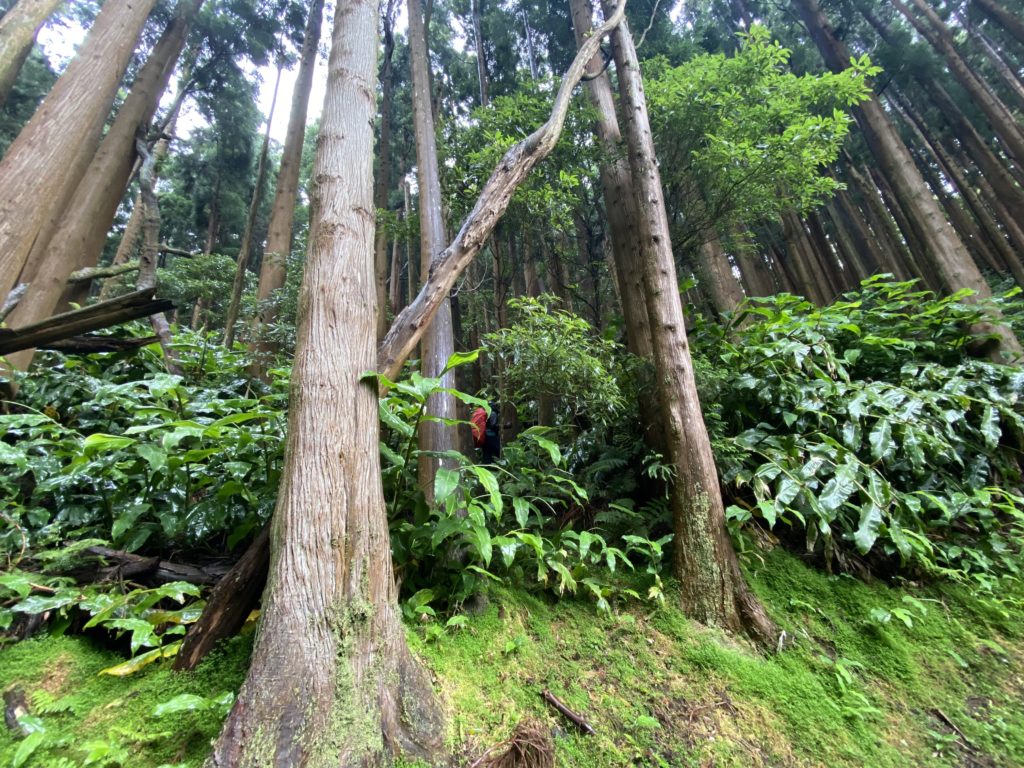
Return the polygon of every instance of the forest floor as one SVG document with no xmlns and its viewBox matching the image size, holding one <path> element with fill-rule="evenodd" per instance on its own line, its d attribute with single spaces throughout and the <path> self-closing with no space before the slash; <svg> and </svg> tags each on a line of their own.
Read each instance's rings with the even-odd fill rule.
<svg viewBox="0 0 1024 768">
<path fill-rule="evenodd" d="M 786 634 L 782 653 L 761 655 L 743 641 L 690 623 L 669 603 L 662 608 L 634 603 L 602 616 L 591 603 L 503 589 L 493 590 L 486 610 L 429 642 L 421 627 L 410 627 L 410 643 L 435 673 L 436 686 L 448 712 L 451 765 L 469 766 L 489 748 L 497 755 L 518 723 L 533 718 L 552 734 L 557 766 L 857 766 L 1024 766 L 1024 615 L 1003 612 L 994 600 L 979 600 L 963 587 L 867 584 L 848 577 L 830 577 L 777 549 L 747 570 L 752 584 Z M 0 735 L 0 768 L 26 766 L 199 766 L 223 716 L 208 700 L 239 687 L 244 675 L 252 637 L 232 639 L 193 674 L 175 674 L 161 661 L 125 679 L 96 674 L 124 658 L 86 637 L 40 638 L 14 644 L 0 651 L 0 689 L 18 684 L 44 732 L 30 756 L 6 728 Z M 541 699 L 545 688 L 587 719 L 597 733 L 585 736 Z M 198 696 L 194 709 L 156 716 L 157 706 L 183 693 Z"/>
</svg>

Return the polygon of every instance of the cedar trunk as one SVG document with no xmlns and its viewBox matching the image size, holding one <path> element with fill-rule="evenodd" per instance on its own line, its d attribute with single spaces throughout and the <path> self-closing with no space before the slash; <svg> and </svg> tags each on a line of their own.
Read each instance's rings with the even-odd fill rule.
<svg viewBox="0 0 1024 768">
<path fill-rule="evenodd" d="M 387 209 L 388 198 L 391 185 L 391 128 L 394 92 L 394 75 L 392 63 L 394 49 L 393 16 L 390 5 L 383 18 L 384 56 L 380 75 L 382 92 L 377 172 L 375 178 L 374 203 L 377 210 Z M 382 338 L 387 329 L 387 316 L 388 236 L 384 227 L 377 227 L 375 238 L 375 274 L 378 303 L 377 338 Z"/>
<path fill-rule="evenodd" d="M 930 271 L 935 273 L 944 289 L 952 292 L 965 288 L 971 289 L 977 298 L 991 297 L 990 289 L 919 173 L 907 149 L 875 96 L 855 108 L 858 124 L 881 171 L 890 183 L 912 229 L 923 247 L 922 257 Z M 815 0 L 793 0 L 793 4 L 819 48 L 827 66 L 834 71 L 840 72 L 849 66 L 850 54 L 845 44 L 836 38 L 828 21 Z M 1006 325 L 983 323 L 975 331 L 995 334 L 996 340 L 990 351 L 994 359 L 1000 360 L 1003 352 L 1015 358 L 1021 354 L 1020 344 Z"/>
<path fill-rule="evenodd" d="M 417 163 L 417 177 L 419 190 L 421 273 L 425 281 L 430 272 L 432 263 L 445 248 L 446 241 L 442 212 L 442 201 L 433 115 L 430 107 L 429 64 L 421 0 L 408 0 L 410 61 L 412 70 L 412 93 Z M 434 481 L 439 466 L 453 466 L 452 460 L 442 460 L 424 452 L 442 452 L 457 449 L 455 427 L 436 421 L 423 421 L 419 430 L 418 443 L 420 451 L 418 473 L 418 482 L 429 504 L 434 501 Z M 421 339 L 421 374 L 427 377 L 440 377 L 447 362 L 454 352 L 454 337 L 450 299 L 446 296 Z M 429 416 L 451 420 L 457 418 L 454 396 L 446 392 L 437 392 L 429 398 L 426 411 Z M 455 388 L 454 372 L 449 371 L 441 378 L 444 388 Z"/>
<path fill-rule="evenodd" d="M 0 296 L 6 296 L 14 285 L 26 263 L 35 240 L 46 223 L 63 211 L 99 145 L 103 126 L 141 31 L 155 0 L 107 0 L 74 58 L 0 161 Z"/>
<path fill-rule="evenodd" d="M 337 4 L 325 102 L 313 178 L 309 247 L 301 290 L 284 469 L 271 529 L 271 561 L 260 626 L 248 675 L 206 766 L 378 766 L 398 751 L 426 757 L 440 746 L 442 736 L 429 680 L 409 655 L 398 607 L 380 473 L 376 387 L 362 375 L 374 366 L 376 297 L 373 266 L 372 151 L 377 45 L 377 4 L 366 0 L 344 0 Z"/>
<path fill-rule="evenodd" d="M 696 620 L 736 630 L 744 630 L 764 644 L 773 639 L 775 629 L 761 605 L 747 587 L 725 526 L 725 515 L 711 445 L 700 408 L 686 333 L 662 190 L 635 48 L 625 21 L 611 35 L 630 162 L 639 208 L 638 229 L 643 255 L 643 278 L 667 442 L 668 459 L 675 471 L 671 503 L 674 527 L 674 570 L 680 581 L 683 607 Z"/>
<path fill-rule="evenodd" d="M 33 46 L 39 29 L 56 10 L 63 0 L 19 0 L 0 19 L 0 108 L 3 107 L 17 79 L 19 73 Z"/>
</svg>

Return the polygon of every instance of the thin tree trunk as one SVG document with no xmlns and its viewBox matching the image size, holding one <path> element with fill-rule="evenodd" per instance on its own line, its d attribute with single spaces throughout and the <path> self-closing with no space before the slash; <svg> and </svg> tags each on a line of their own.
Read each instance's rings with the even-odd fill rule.
<svg viewBox="0 0 1024 768">
<path fill-rule="evenodd" d="M 966 91 L 985 116 L 1008 153 L 1018 163 L 1024 163 L 1024 133 L 1006 106 L 964 60 L 956 49 L 947 27 L 924 0 L 911 0 L 915 7 L 927 17 L 927 23 L 920 20 L 902 0 L 892 0 L 893 4 L 925 39 L 943 56 L 951 73 Z"/>
<path fill-rule="evenodd" d="M 795 292 L 805 297 L 815 304 L 822 306 L 828 302 L 816 273 L 815 262 L 802 222 L 795 212 L 789 210 L 781 216 L 783 235 L 789 257 L 788 263 L 791 267 L 799 284 L 794 286 Z"/>
<path fill-rule="evenodd" d="M 435 130 L 430 103 L 428 50 L 420 0 L 408 0 L 410 65 L 412 70 L 412 93 L 419 199 L 421 276 L 428 277 L 435 259 L 444 249 L 446 244 Z M 441 377 L 444 388 L 455 388 L 454 372 L 443 373 L 448 360 L 455 350 L 450 297 L 446 295 L 421 340 L 421 374 L 427 377 Z M 456 449 L 457 441 L 454 426 L 437 421 L 424 421 L 418 433 L 419 456 L 417 481 L 428 502 L 434 503 L 435 476 L 441 467 L 454 468 L 453 461 L 440 459 L 434 454 Z M 430 416 L 448 420 L 457 418 L 455 398 L 448 392 L 437 392 L 428 399 L 426 411 Z"/>
<path fill-rule="evenodd" d="M 239 248 L 236 264 L 236 268 L 225 323 L 224 346 L 229 349 L 233 346 L 235 337 L 235 328 L 238 318 L 246 274 L 251 255 L 253 234 L 259 209 L 263 199 L 267 170 L 271 126 L 276 106 L 283 65 L 283 61 L 278 61 L 275 83 L 260 154 L 257 163 L 255 183 Z"/>
<path fill-rule="evenodd" d="M 64 0 L 18 0 L 0 19 L 0 109 L 4 106 L 24 63 L 30 54 L 39 30 Z"/>
<path fill-rule="evenodd" d="M 155 0 L 107 0 L 74 58 L 0 161 L 0 295 L 6 296 L 21 274 L 33 245 L 45 224 L 63 210 L 81 179 L 100 142 L 103 127 L 119 85 L 143 27 Z"/>
<path fill-rule="evenodd" d="M 78 185 L 67 209 L 54 212 L 54 217 L 40 228 L 19 280 L 29 283 L 27 301 L 22 302 L 9 319 L 9 326 L 16 328 L 31 325 L 48 317 L 59 309 L 67 289 L 67 278 L 74 272 L 97 264 L 137 158 L 136 136 L 149 128 L 182 50 L 186 36 L 203 0 L 183 0 L 132 85 L 130 92 Z M 9 361 L 18 369 L 27 370 L 34 356 L 34 350 L 25 350 L 9 356 Z M 177 99 L 171 110 L 176 113 L 181 101 Z"/>
<path fill-rule="evenodd" d="M 271 345 L 266 342 L 264 330 L 276 320 L 276 311 L 270 299 L 274 292 L 286 284 L 286 261 L 292 246 L 293 220 L 301 166 L 301 157 L 305 136 L 307 112 L 322 28 L 323 0 L 313 0 L 306 23 L 298 71 L 292 95 L 287 131 L 278 174 L 256 295 L 258 310 L 252 333 L 254 358 L 254 373 L 261 377 L 265 375 L 267 359 L 272 351 Z"/>
<path fill-rule="evenodd" d="M 876 240 L 879 241 L 881 257 L 879 263 L 883 270 L 889 272 L 898 280 L 904 281 L 911 278 L 906 266 L 905 247 L 896 224 L 874 184 L 861 173 L 851 161 L 846 164 L 847 173 L 860 194 L 867 219 Z"/>
<path fill-rule="evenodd" d="M 1010 34 L 1020 45 L 1024 46 L 1024 19 L 994 0 L 973 0 L 974 4 L 982 10 L 984 14 L 988 16 Z"/>
<path fill-rule="evenodd" d="M 374 227 L 372 188 L 378 14 L 376 3 L 343 0 L 337 4 L 326 95 L 314 171 L 309 246 L 301 290 L 284 467 L 270 534 L 271 560 L 260 625 L 248 675 L 207 763 L 208 768 L 338 766 L 345 768 L 380 765 L 397 752 L 428 759 L 440 748 L 443 732 L 429 679 L 408 652 L 398 606 L 380 474 L 377 390 L 362 380 L 365 371 L 373 368 L 376 300 L 372 254 Z"/>
<path fill-rule="evenodd" d="M 967 287 L 979 299 L 991 297 L 990 289 L 927 187 L 902 141 L 882 109 L 877 98 L 873 97 L 855 109 L 860 127 L 877 162 L 893 186 L 911 226 L 924 246 L 923 256 L 946 290 L 954 292 Z M 815 0 L 793 0 L 795 6 L 819 48 L 828 67 L 838 73 L 849 67 L 850 53 L 845 44 L 836 39 L 828 22 Z M 990 351 L 994 359 L 1001 360 L 1003 351 L 1013 357 L 1020 356 L 1021 348 L 1013 333 L 995 317 L 996 322 L 979 324 L 974 330 L 980 333 L 995 333 L 998 340 Z"/>
<path fill-rule="evenodd" d="M 745 631 L 763 643 L 774 641 L 775 628 L 759 602 L 747 587 L 725 526 L 725 515 L 711 446 L 699 403 L 687 339 L 662 189 L 635 47 L 625 21 L 613 32 L 612 42 L 631 168 L 640 212 L 638 226 L 643 254 L 643 275 L 661 402 L 667 426 L 668 458 L 675 471 L 671 502 L 674 530 L 674 570 L 680 582 L 683 607 L 690 616 L 702 622 Z"/>
<path fill-rule="evenodd" d="M 973 25 L 965 25 L 971 38 L 976 42 L 983 54 L 998 74 L 1017 105 L 1018 110 L 1024 108 L 1024 86 L 1018 73 L 1011 68 L 1000 54 L 987 36 Z"/>
<path fill-rule="evenodd" d="M 470 0 L 477 66 L 480 106 L 485 107 L 489 106 L 489 80 L 486 61 L 482 28 L 482 0 Z"/>
<path fill-rule="evenodd" d="M 387 210 L 389 192 L 391 188 L 391 128 L 394 94 L 394 75 L 392 63 L 395 44 L 393 30 L 394 0 L 389 0 L 383 19 L 384 50 L 380 76 L 382 95 L 380 110 L 380 132 L 378 142 L 378 163 L 375 178 L 374 203 L 377 210 Z M 387 308 L 388 234 L 385 228 L 377 226 L 375 238 L 375 268 L 378 302 L 377 339 L 382 338 L 387 329 Z"/>
</svg>

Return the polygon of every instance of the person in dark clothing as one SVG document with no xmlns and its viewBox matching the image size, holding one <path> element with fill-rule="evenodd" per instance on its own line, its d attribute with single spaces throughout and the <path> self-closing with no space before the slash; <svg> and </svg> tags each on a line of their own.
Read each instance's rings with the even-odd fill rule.
<svg viewBox="0 0 1024 768">
<path fill-rule="evenodd" d="M 500 411 L 497 403 L 493 402 L 490 405 L 490 414 L 482 407 L 477 408 L 470 418 L 475 446 L 481 450 L 482 463 L 492 463 L 500 457 L 501 446 L 500 437 Z"/>
</svg>

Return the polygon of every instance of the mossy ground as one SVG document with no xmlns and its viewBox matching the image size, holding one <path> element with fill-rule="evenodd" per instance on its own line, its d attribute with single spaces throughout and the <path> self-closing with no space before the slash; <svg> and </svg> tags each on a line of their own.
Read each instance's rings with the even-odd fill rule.
<svg viewBox="0 0 1024 768">
<path fill-rule="evenodd" d="M 461 628 L 428 643 L 415 628 L 409 632 L 413 648 L 431 668 L 448 715 L 448 741 L 454 765 L 465 765 L 506 737 L 523 717 L 537 717 L 553 728 L 558 766 L 605 766 L 1024 766 L 1024 618 L 958 588 L 868 585 L 847 577 L 830 577 L 777 550 L 748 571 L 752 584 L 786 634 L 785 651 L 765 657 L 739 640 L 694 625 L 671 607 L 630 606 L 614 616 L 598 615 L 590 602 L 554 600 L 517 591 L 494 590 L 488 608 Z M 50 766 L 61 755 L 82 762 L 86 742 L 107 739 L 129 750 L 129 766 L 198 765 L 220 723 L 207 713 L 152 717 L 154 706 L 184 691 L 209 696 L 237 688 L 244 674 L 248 643 L 237 639 L 192 675 L 180 676 L 156 665 L 126 680 L 95 675 L 116 660 L 82 638 L 25 641 L 0 652 L 0 687 L 17 681 L 29 694 L 41 690 L 70 704 L 66 712 L 41 716 L 51 738 L 26 765 Z M 598 734 L 583 736 L 545 704 L 539 694 L 546 688 L 587 718 Z M 17 745 L 6 732 L 0 738 L 0 767 L 10 765 Z M 908 627 L 892 609 L 908 610 Z"/>
</svg>

